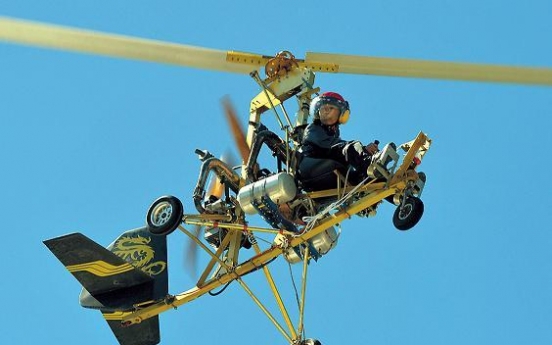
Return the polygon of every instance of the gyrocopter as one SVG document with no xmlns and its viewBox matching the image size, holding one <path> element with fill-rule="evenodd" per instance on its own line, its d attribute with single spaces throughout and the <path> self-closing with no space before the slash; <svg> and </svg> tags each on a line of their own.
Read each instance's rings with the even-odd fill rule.
<svg viewBox="0 0 552 345">
<path fill-rule="evenodd" d="M 308 179 L 302 178 L 297 169 L 303 133 L 309 119 L 309 106 L 320 90 L 315 84 L 315 73 L 346 73 L 406 77 L 531 84 L 552 86 L 552 69 L 367 57 L 308 52 L 303 60 L 286 51 L 270 56 L 230 51 L 222 51 L 89 31 L 0 17 L 0 41 L 13 43 L 238 73 L 249 74 L 259 86 L 260 92 L 251 101 L 246 135 L 240 132 L 237 115 L 229 105 L 225 105 L 226 114 L 239 145 L 243 163 L 235 167 L 206 150 L 196 150 L 199 160 L 199 176 L 195 188 L 191 193 L 195 210 L 191 213 L 185 212 L 182 202 L 173 195 L 160 196 L 147 210 L 145 226 L 123 232 L 107 249 L 80 233 L 74 233 L 43 241 L 46 245 L 83 287 L 79 301 L 83 307 L 99 310 L 121 345 L 147 345 L 160 343 L 159 315 L 226 286 L 234 280 L 242 287 L 290 344 L 321 344 L 318 340 L 306 335 L 304 329 L 304 311 L 307 273 L 309 264 L 328 254 L 337 245 L 339 234 L 335 227 L 352 217 L 370 217 L 380 207 L 395 207 L 392 222 L 398 230 L 407 230 L 415 226 L 423 215 L 424 205 L 421 199 L 427 177 L 418 168 L 431 145 L 431 139 L 423 132 L 403 144 L 388 143 L 374 155 L 363 179 L 353 182 L 349 177 L 349 170 L 334 166 L 320 170 L 320 175 Z M 168 293 L 167 236 L 178 229 L 191 239 L 194 250 L 199 247 L 208 257 L 207 263 L 194 287 L 180 293 Z M 302 268 L 302 279 L 298 306 L 298 320 L 292 320 L 268 266 L 279 257 Z M 277 318 L 253 292 L 241 277 L 258 270 L 263 272 L 281 314 Z M 268 113 L 275 114 L 280 127 L 275 131 L 263 124 L 262 116 Z M 263 150 L 271 155 L 272 166 L 262 166 L 259 157 Z M 284 105 L 296 100 L 297 112 L 292 120 Z M 259 234 L 272 236 L 271 242 L 258 241 Z M 264 220 L 261 225 L 251 224 L 252 217 Z"/>
</svg>

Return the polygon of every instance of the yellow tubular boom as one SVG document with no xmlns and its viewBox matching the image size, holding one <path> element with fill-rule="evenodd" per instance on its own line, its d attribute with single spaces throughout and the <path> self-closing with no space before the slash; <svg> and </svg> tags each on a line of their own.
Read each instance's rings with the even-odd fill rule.
<svg viewBox="0 0 552 345">
<path fill-rule="evenodd" d="M 199 221 L 184 219 L 183 222 L 190 225 L 196 225 L 210 227 L 216 227 L 236 231 L 247 231 L 263 233 L 276 234 L 282 233 L 288 235 L 294 235 L 294 233 L 289 231 L 284 231 L 276 229 L 271 228 L 255 227 L 251 227 L 246 225 L 231 223 L 225 223 L 214 221 Z"/>
<path fill-rule="evenodd" d="M 133 324 L 159 314 L 169 309 L 178 307 L 195 299 L 210 291 L 219 287 L 252 271 L 271 260 L 282 254 L 282 249 L 277 247 L 272 247 L 238 266 L 233 270 L 219 277 L 215 280 L 207 281 L 204 286 L 193 288 L 180 294 L 176 295 L 168 301 L 162 301 L 151 306 L 135 312 L 130 315 L 125 316 L 122 320 L 124 324 Z M 346 219 L 377 202 L 403 188 L 406 183 L 400 182 L 395 186 L 375 194 L 366 196 L 350 207 L 343 210 L 332 216 L 326 218 L 309 232 L 293 239 L 290 244 L 292 247 L 303 243 L 334 225 Z"/>
</svg>

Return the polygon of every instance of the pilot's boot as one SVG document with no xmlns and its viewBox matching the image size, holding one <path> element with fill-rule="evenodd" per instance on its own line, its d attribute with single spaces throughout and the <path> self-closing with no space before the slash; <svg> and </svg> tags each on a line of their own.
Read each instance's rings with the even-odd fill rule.
<svg viewBox="0 0 552 345">
<path fill-rule="evenodd" d="M 418 172 L 418 176 L 421 181 L 425 183 L 427 178 L 426 179 L 426 174 L 423 172 Z"/>
<path fill-rule="evenodd" d="M 419 196 L 420 196 L 425 186 L 426 180 L 426 174 L 423 172 L 418 172 L 418 179 L 415 183 L 415 185 L 414 189 L 418 195 Z"/>
<path fill-rule="evenodd" d="M 371 163 L 367 169 L 367 173 L 369 177 L 377 179 L 380 178 L 389 179 L 395 168 L 398 162 L 399 157 L 396 151 L 396 145 L 393 143 L 389 143 L 379 152 L 373 157 Z"/>
<path fill-rule="evenodd" d="M 358 141 L 354 141 L 345 145 L 342 152 L 347 163 L 354 168 L 354 172 L 352 176 L 353 183 L 355 184 L 359 183 L 368 177 L 366 172 L 372 161 L 372 157 L 364 150 L 364 146 Z"/>
</svg>

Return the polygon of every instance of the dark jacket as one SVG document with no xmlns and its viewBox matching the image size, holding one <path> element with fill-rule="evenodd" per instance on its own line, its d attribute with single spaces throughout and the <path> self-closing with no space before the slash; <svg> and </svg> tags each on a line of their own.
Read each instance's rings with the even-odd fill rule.
<svg viewBox="0 0 552 345">
<path fill-rule="evenodd" d="M 322 124 L 319 120 L 316 120 L 307 126 L 304 131 L 301 149 L 302 156 L 305 157 L 325 159 L 332 159 L 346 166 L 342 151 L 347 142 L 340 138 L 339 126 L 327 126 Z"/>
<path fill-rule="evenodd" d="M 303 187 L 308 191 L 335 188 L 337 180 L 334 170 L 339 170 L 342 174 L 346 173 L 346 162 L 342 152 L 343 147 L 348 143 L 340 138 L 339 128 L 336 126 L 325 126 L 318 120 L 316 120 L 307 126 L 303 134 L 303 138 L 300 150 L 300 155 L 298 169 L 298 176 L 302 183 Z"/>
<path fill-rule="evenodd" d="M 370 157 L 364 149 L 361 143 L 357 141 L 345 141 L 340 138 L 339 126 L 327 126 L 322 124 L 319 120 L 316 120 L 305 128 L 300 153 L 300 158 L 298 168 L 298 176 L 306 190 L 318 190 L 322 189 L 335 188 L 337 184 L 337 178 L 334 172 L 335 170 L 339 171 L 342 175 L 348 175 L 352 183 L 356 184 L 364 178 L 366 170 L 370 161 Z M 346 174 L 349 170 L 350 174 Z"/>
</svg>

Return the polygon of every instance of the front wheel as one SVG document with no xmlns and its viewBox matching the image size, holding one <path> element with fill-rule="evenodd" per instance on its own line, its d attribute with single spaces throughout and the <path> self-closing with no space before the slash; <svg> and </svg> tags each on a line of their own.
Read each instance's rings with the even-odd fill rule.
<svg viewBox="0 0 552 345">
<path fill-rule="evenodd" d="M 424 210 L 424 205 L 421 199 L 414 197 L 408 197 L 404 202 L 404 204 L 399 205 L 395 211 L 393 217 L 393 223 L 396 228 L 403 231 L 408 230 L 417 224 L 421 218 L 423 214 Z"/>
<path fill-rule="evenodd" d="M 174 231 L 181 222 L 183 214 L 183 206 L 180 200 L 173 196 L 163 196 L 153 202 L 148 211 L 146 219 L 148 231 L 155 235 L 168 235 Z"/>
</svg>

